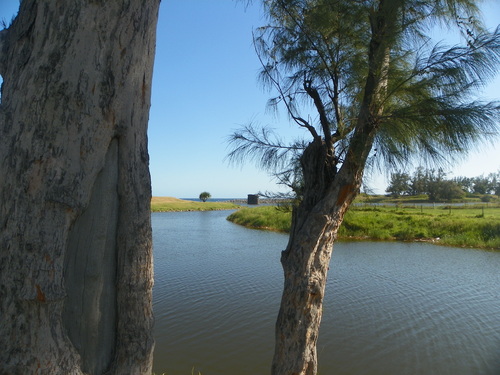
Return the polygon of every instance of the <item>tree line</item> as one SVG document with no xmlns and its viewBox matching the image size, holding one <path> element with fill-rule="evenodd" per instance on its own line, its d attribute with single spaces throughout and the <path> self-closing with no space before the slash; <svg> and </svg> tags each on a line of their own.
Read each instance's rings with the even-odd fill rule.
<svg viewBox="0 0 500 375">
<path fill-rule="evenodd" d="M 495 195 L 500 196 L 500 172 L 474 177 L 466 177 L 462 176 L 450 178 L 447 178 L 447 174 L 442 168 L 434 169 L 426 169 L 422 167 L 418 167 L 412 175 L 402 171 L 397 171 L 391 174 L 390 181 L 388 186 L 386 192 L 395 197 L 404 196 L 428 195 L 430 201 L 448 201 L 462 198 L 476 194 L 487 195 Z M 486 196 L 481 199 L 487 200 L 491 197 Z"/>
</svg>

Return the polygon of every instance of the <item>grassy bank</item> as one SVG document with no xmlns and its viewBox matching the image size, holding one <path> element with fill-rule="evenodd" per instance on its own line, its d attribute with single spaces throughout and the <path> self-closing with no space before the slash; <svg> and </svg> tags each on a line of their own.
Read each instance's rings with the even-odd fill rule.
<svg viewBox="0 0 500 375">
<path fill-rule="evenodd" d="M 184 200 L 179 199 L 170 197 L 153 197 L 151 201 L 151 208 L 152 212 L 159 212 L 182 211 L 199 211 L 222 210 L 227 210 L 236 209 L 241 207 L 233 203 L 223 202 L 200 202 Z"/>
<path fill-rule="evenodd" d="M 339 232 L 339 239 L 391 240 L 410 241 L 427 241 L 443 245 L 492 249 L 500 250 L 500 206 L 496 205 L 458 206 L 441 206 L 437 207 L 412 205 L 413 206 L 352 206 L 346 215 L 344 222 Z M 272 230 L 283 232 L 288 232 L 290 227 L 291 214 L 273 207 L 243 208 L 228 217 L 230 221 L 250 228 Z"/>
</svg>

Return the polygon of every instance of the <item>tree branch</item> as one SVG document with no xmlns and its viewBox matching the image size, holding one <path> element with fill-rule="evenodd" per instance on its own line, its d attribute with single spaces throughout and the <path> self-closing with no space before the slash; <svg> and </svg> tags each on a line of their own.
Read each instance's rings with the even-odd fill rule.
<svg viewBox="0 0 500 375">
<path fill-rule="evenodd" d="M 306 38 L 310 44 L 312 50 L 317 53 L 321 61 L 324 65 L 326 67 L 326 71 L 334 86 L 333 89 L 333 97 L 329 94 L 330 97 L 334 103 L 335 108 L 335 112 L 337 123 L 340 123 L 341 119 L 338 102 L 339 95 L 338 84 L 338 75 L 336 71 L 334 73 L 330 68 L 330 64 L 322 49 L 318 47 L 316 42 L 311 38 L 310 34 L 296 18 L 291 13 L 283 2 L 280 2 L 280 4 L 287 14 L 292 19 L 295 24 Z M 321 41 L 326 45 L 328 45 L 328 41 L 326 40 L 324 35 L 321 32 L 320 37 Z M 331 60 L 335 61 L 335 59 L 330 55 Z M 327 47 L 325 51 L 330 51 Z M 329 134 L 330 130 L 324 134 Z M 325 82 L 326 88 L 328 86 Z M 323 123 L 322 125 L 324 130 Z"/>
<path fill-rule="evenodd" d="M 330 130 L 330 123 L 328 119 L 324 105 L 317 89 L 313 87 L 311 81 L 304 78 L 304 82 L 303 86 L 308 95 L 312 98 L 319 115 L 320 121 L 324 135 L 326 144 L 330 146 L 332 140 Z"/>
<path fill-rule="evenodd" d="M 288 95 L 286 93 L 282 88 L 280 82 L 273 76 L 269 70 L 267 65 L 263 61 L 261 55 L 256 47 L 256 41 L 255 36 L 253 33 L 253 39 L 254 49 L 261 65 L 263 68 L 264 72 L 271 81 L 274 86 L 278 92 L 286 108 L 288 113 L 293 120 L 301 127 L 306 128 L 311 134 L 314 139 L 318 138 L 319 136 L 317 133 L 315 128 L 309 124 L 306 120 L 299 116 L 295 115 L 291 105 L 287 100 Z"/>
<path fill-rule="evenodd" d="M 435 46 L 431 53 L 427 58 L 427 62 L 424 66 L 418 67 L 418 61 L 416 61 L 416 65 L 413 71 L 406 79 L 402 81 L 388 93 L 387 98 L 391 97 L 396 92 L 402 87 L 416 77 L 431 73 L 434 69 L 443 67 L 448 64 L 458 61 L 461 63 L 455 65 L 463 67 L 470 60 L 469 56 L 473 56 L 485 48 L 496 42 L 497 44 L 500 37 L 498 28 L 490 38 L 483 41 L 478 45 L 471 45 L 470 43 L 468 48 L 460 47 L 453 47 L 443 51 L 437 51 Z M 481 37 L 485 38 L 486 34 Z"/>
<path fill-rule="evenodd" d="M 244 127 L 242 130 L 235 132 L 229 137 L 229 143 L 235 146 L 233 149 L 226 157 L 229 161 L 237 163 L 242 162 L 248 158 L 253 159 L 263 168 L 269 170 L 277 170 L 289 163 L 290 158 L 299 154 L 306 146 L 302 143 L 297 141 L 289 145 L 284 143 L 274 135 L 272 131 L 267 128 L 262 128 L 258 130 L 249 125 Z"/>
</svg>

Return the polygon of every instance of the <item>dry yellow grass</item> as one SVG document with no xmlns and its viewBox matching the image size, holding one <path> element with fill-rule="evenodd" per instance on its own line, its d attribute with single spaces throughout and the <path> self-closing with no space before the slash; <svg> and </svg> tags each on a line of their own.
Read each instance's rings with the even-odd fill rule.
<svg viewBox="0 0 500 375">
<path fill-rule="evenodd" d="M 151 200 L 151 210 L 154 212 L 181 211 L 199 211 L 222 210 L 227 210 L 236 209 L 240 206 L 233 203 L 225 202 L 211 202 L 209 201 L 205 202 L 184 200 L 171 197 L 153 197 Z"/>
<path fill-rule="evenodd" d="M 151 202 L 153 204 L 173 203 L 189 203 L 194 201 L 184 200 L 172 197 L 152 197 Z"/>
</svg>

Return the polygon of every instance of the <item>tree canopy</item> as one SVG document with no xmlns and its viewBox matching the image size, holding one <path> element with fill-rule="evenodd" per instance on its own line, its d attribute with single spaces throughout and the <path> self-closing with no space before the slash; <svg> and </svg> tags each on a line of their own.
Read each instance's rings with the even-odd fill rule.
<svg viewBox="0 0 500 375">
<path fill-rule="evenodd" d="M 440 168 L 437 170 L 425 170 L 420 166 L 411 177 L 408 173 L 399 171 L 392 173 L 389 185 L 385 191 L 396 197 L 403 195 L 421 195 L 423 194 L 428 195 L 430 201 L 450 201 L 456 199 L 462 199 L 466 195 L 466 191 L 461 183 L 468 179 L 464 178 L 446 179 L 446 173 Z M 482 187 L 485 180 L 477 178 L 481 183 Z M 486 180 L 487 186 L 490 186 L 488 180 Z M 477 179 L 469 179 L 473 181 Z"/>
<path fill-rule="evenodd" d="M 492 34 L 485 30 L 475 1 L 416 1 L 388 0 L 384 1 L 306 0 L 265 0 L 264 4 L 269 18 L 269 24 L 256 30 L 254 36 L 255 47 L 262 64 L 260 82 L 277 93 L 268 102 L 271 109 L 284 108 L 293 122 L 309 131 L 312 139 L 323 138 L 337 168 L 342 165 L 359 122 L 364 114 L 359 111 L 364 102 L 375 99 L 371 105 L 369 121 L 376 130 L 370 160 L 374 165 L 397 168 L 407 164 L 414 156 L 439 163 L 462 155 L 480 142 L 488 140 L 498 132 L 499 102 L 483 102 L 477 98 L 477 93 L 497 72 L 500 59 L 500 33 L 498 27 Z M 250 125 L 231 135 L 233 147 L 230 157 L 239 161 L 252 157 L 261 166 L 275 174 L 288 185 L 296 186 L 290 179 L 298 159 L 310 139 L 303 139 L 288 143 L 266 128 L 258 129 Z M 447 46 L 441 42 L 435 44 L 431 37 L 434 26 L 458 31 L 464 41 L 463 45 Z M 382 82 L 375 92 L 370 91 L 376 77 Z M 377 58 L 382 62 L 376 70 L 372 70 Z M 376 54 L 372 53 L 377 45 L 381 46 Z"/>
<path fill-rule="evenodd" d="M 205 192 L 200 193 L 199 198 L 202 202 L 206 202 L 207 200 L 211 198 L 211 194 L 210 193 L 205 191 Z"/>
</svg>

